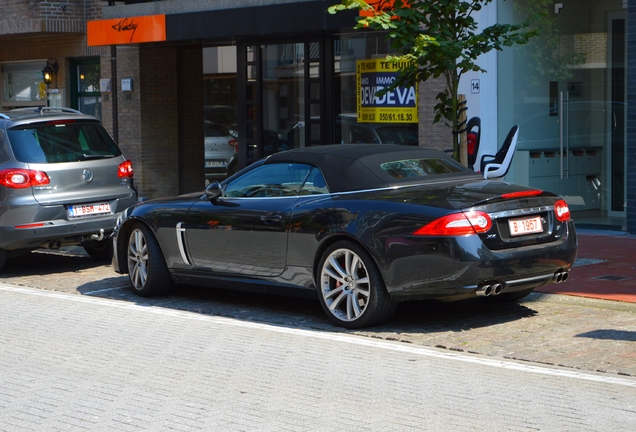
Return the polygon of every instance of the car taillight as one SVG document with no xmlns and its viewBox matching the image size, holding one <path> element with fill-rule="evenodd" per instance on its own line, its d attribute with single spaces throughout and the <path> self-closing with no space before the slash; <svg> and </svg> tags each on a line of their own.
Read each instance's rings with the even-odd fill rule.
<svg viewBox="0 0 636 432">
<path fill-rule="evenodd" d="M 118 171 L 118 177 L 123 178 L 133 178 L 134 176 L 133 166 L 131 160 L 127 160 L 119 164 Z"/>
<path fill-rule="evenodd" d="M 414 232 L 414 235 L 431 236 L 457 236 L 477 234 L 486 232 L 492 227 L 492 221 L 489 215 L 482 211 L 470 211 L 472 212 L 450 214 L 435 220 Z"/>
<path fill-rule="evenodd" d="M 5 169 L 0 171 L 0 185 L 10 188 L 19 189 L 37 186 L 46 185 L 50 183 L 50 179 L 46 173 L 42 171 L 31 170 L 27 169 Z"/>
<path fill-rule="evenodd" d="M 567 204 L 564 200 L 560 199 L 561 200 L 556 201 L 554 205 L 554 212 L 557 220 L 561 222 L 565 222 L 569 220 L 571 216 L 569 208 Z"/>
<path fill-rule="evenodd" d="M 228 145 L 232 146 L 233 147 L 235 152 L 238 152 L 238 141 L 236 139 L 232 139 L 228 141 Z"/>
</svg>

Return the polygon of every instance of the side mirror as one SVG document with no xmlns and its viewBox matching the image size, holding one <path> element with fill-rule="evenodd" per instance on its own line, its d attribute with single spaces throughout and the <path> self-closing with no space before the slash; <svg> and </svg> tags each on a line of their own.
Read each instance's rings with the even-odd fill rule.
<svg viewBox="0 0 636 432">
<path fill-rule="evenodd" d="M 215 182 L 212 182 L 206 187 L 205 192 L 206 196 L 212 201 L 223 195 L 223 191 L 219 182 L 217 181 L 213 181 Z"/>
</svg>

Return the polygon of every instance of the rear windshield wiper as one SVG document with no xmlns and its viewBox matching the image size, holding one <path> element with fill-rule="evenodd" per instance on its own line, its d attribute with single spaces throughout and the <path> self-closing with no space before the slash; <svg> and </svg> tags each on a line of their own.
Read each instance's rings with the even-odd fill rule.
<svg viewBox="0 0 636 432">
<path fill-rule="evenodd" d="M 83 154 L 80 159 L 81 160 L 89 160 L 100 159 L 111 158 L 115 156 L 111 154 L 110 154 Z"/>
</svg>

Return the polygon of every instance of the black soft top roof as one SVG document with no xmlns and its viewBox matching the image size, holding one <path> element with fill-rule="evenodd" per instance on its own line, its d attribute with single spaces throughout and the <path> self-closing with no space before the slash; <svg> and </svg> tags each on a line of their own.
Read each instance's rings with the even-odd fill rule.
<svg viewBox="0 0 636 432">
<path fill-rule="evenodd" d="M 405 145 L 377 144 L 342 144 L 338 145 L 330 145 L 314 146 L 277 153 L 269 157 L 264 163 L 302 163 L 316 166 L 321 170 L 329 187 L 332 192 L 343 192 L 381 188 L 412 183 L 421 183 L 426 179 L 420 178 L 394 178 L 379 167 L 382 163 L 405 159 L 424 158 L 449 159 L 454 162 L 452 158 L 440 151 Z M 476 174 L 466 168 L 463 172 L 433 176 L 437 179 L 449 176 L 460 176 Z"/>
</svg>

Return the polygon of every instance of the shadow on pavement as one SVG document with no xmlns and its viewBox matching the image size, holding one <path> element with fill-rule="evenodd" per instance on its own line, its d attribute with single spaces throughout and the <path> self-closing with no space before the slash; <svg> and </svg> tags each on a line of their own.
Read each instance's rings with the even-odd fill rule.
<svg viewBox="0 0 636 432">
<path fill-rule="evenodd" d="M 636 331 L 629 331 L 606 329 L 600 329 L 576 335 L 576 337 L 588 338 L 606 340 L 636 341 Z"/>
<path fill-rule="evenodd" d="M 347 332 L 347 330 L 330 324 L 317 300 L 281 296 L 277 295 L 192 286 L 177 285 L 169 295 L 150 298 L 137 297 L 130 289 L 117 290 L 104 288 L 105 281 L 96 281 L 78 287 L 79 292 L 94 296 L 134 302 L 138 305 L 169 308 L 215 316 L 221 316 L 248 321 L 312 329 Z M 515 302 L 505 304 L 489 302 L 484 299 L 476 299 L 454 302 L 420 301 L 400 303 L 392 319 L 383 325 L 364 330 L 374 332 L 400 332 L 419 333 L 456 332 L 519 320 L 536 315 L 536 311 Z M 127 276 L 112 278 L 112 286 L 128 286 Z"/>
<path fill-rule="evenodd" d="M 41 252 L 37 251 L 11 260 L 0 275 L 2 282 L 123 301 L 145 306 L 160 307 L 197 313 L 213 316 L 221 316 L 247 321 L 294 327 L 342 332 L 348 331 L 330 324 L 317 300 L 253 292 L 237 291 L 218 288 L 177 285 L 170 295 L 152 298 L 138 297 L 129 287 L 128 276 L 115 273 L 107 262 L 93 260 L 80 248 L 71 248 L 67 250 Z M 486 299 L 474 299 L 455 302 L 419 301 L 400 303 L 392 319 L 385 324 L 363 331 L 377 334 L 385 332 L 394 333 L 433 334 L 444 332 L 458 332 L 516 321 L 536 315 L 535 311 L 523 304 L 490 302 Z"/>
<path fill-rule="evenodd" d="M 75 272 L 109 264 L 109 261 L 101 261 L 95 260 L 87 256 L 71 255 L 51 253 L 43 253 L 34 251 L 21 256 L 8 259 L 0 275 L 3 278 L 9 278 L 25 276 L 40 276 L 61 274 L 71 272 Z"/>
</svg>

